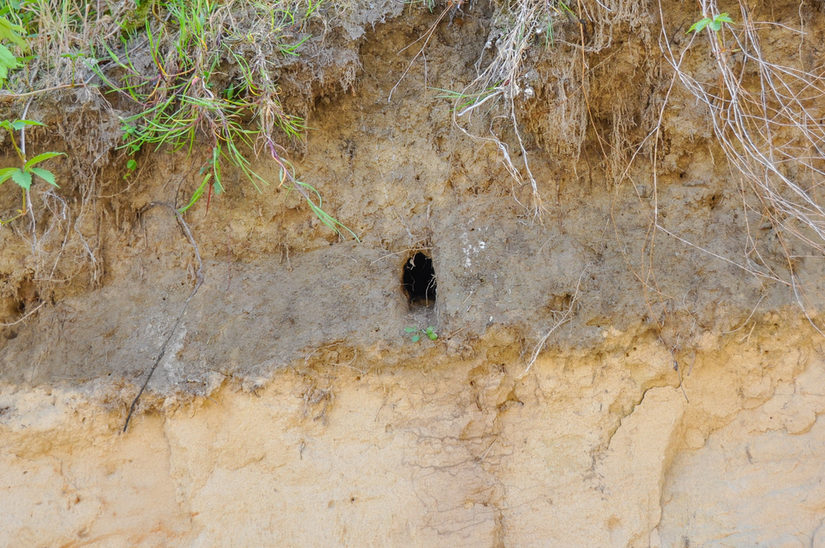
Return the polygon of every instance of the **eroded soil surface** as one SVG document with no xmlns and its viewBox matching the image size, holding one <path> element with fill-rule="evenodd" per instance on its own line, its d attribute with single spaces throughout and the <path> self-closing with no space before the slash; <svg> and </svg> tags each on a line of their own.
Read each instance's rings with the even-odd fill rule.
<svg viewBox="0 0 825 548">
<path fill-rule="evenodd" d="M 574 23 L 560 24 L 557 48 L 534 47 L 525 53 L 532 96 L 518 97 L 519 136 L 491 113 L 457 127 L 443 90 L 457 90 L 474 79 L 479 55 L 496 30 L 492 7 L 479 2 L 438 23 L 422 57 L 407 46 L 428 32 L 439 16 L 389 3 L 352 11 L 302 65 L 285 69 L 284 86 L 308 114 L 308 139 L 292 151 L 300 177 L 318 188 L 327 209 L 358 236 L 336 235 L 312 216 L 297 194 L 275 184 L 258 193 L 234 173 L 227 193 L 185 216 L 201 257 L 204 282 L 180 316 L 198 274 L 199 260 L 171 210 L 154 202 L 181 204 L 196 186 L 197 155 L 156 153 L 131 183 L 110 167 L 93 168 L 96 186 L 66 166 L 64 217 L 55 198 L 42 196 L 37 250 L 26 223 L 2 227 L 0 338 L 0 543 L 11 545 L 382 545 L 551 546 L 825 545 L 825 426 L 825 357 L 819 325 L 825 294 L 825 261 L 782 237 L 764 218 L 714 140 L 702 105 L 672 79 L 658 52 L 659 14 L 650 6 L 615 2 L 615 28 L 593 26 L 585 76 Z M 811 40 L 779 33 L 770 54 L 806 62 L 825 26 L 823 12 L 783 1 L 761 16 L 809 29 Z M 42 110 L 43 120 L 71 120 L 102 147 L 116 127 L 117 113 L 90 98 L 87 109 Z M 435 302 L 411 302 L 402 282 L 406 263 L 418 252 L 431 257 L 437 289 Z M 524 167 L 521 137 L 542 199 L 539 211 L 529 184 L 512 178 L 488 129 L 494 128 L 517 166 Z M 694 17 L 693 7 L 667 1 L 663 8 L 675 48 Z M 126 434 L 121 433 L 130 405 L 163 346 L 167 345 Z M 644 140 L 667 92 L 668 102 L 656 147 Z M 685 70 L 709 71 L 709 58 L 697 53 L 686 59 Z M 405 329 L 431 327 L 439 338 L 414 342 Z M 277 165 L 261 157 L 255 167 L 277 181 Z M 5 185 L 0 200 L 17 199 Z"/>
</svg>

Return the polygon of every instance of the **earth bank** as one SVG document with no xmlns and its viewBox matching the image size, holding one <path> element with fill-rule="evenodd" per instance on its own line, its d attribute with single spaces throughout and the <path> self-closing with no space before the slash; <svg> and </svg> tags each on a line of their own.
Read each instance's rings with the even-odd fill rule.
<svg viewBox="0 0 825 548">
<path fill-rule="evenodd" d="M 662 58 L 658 4 L 610 2 L 612 26 L 595 10 L 590 26 L 562 17 L 551 49 L 536 42 L 524 55 L 523 94 L 514 101 L 520 132 L 493 110 L 457 127 L 446 93 L 472 82 L 479 54 L 502 34 L 494 5 L 466 3 L 462 12 L 413 10 L 391 2 L 353 11 L 320 43 L 311 43 L 307 61 L 283 68 L 287 97 L 308 114 L 308 139 L 292 151 L 298 172 L 319 190 L 329 211 L 360 238 L 336 235 L 312 216 L 298 195 L 274 184 L 259 194 L 234 172 L 227 193 L 186 213 L 195 249 L 164 202 L 179 204 L 197 184 L 198 154 L 154 153 L 128 191 L 116 165 L 117 108 L 89 95 L 76 109 L 36 103 L 43 121 L 74 128 L 70 141 L 40 141 L 75 151 L 100 149 L 105 167 L 63 165 L 64 215 L 53 195 L 37 194 L 37 227 L 11 223 L 1 230 L 4 313 L 0 351 L 1 498 L 0 537 L 8 545 L 273 545 L 798 545 L 825 545 L 825 432 L 819 418 L 825 406 L 821 305 L 825 294 L 823 257 L 786 236 L 726 161 L 705 107 L 683 87 L 670 87 L 672 72 Z M 782 62 L 806 64 L 825 28 L 824 14 L 803 2 L 751 7 L 754 17 L 805 29 L 804 37 L 776 26 L 768 54 Z M 431 256 L 437 287 L 435 303 L 410 302 L 402 282 L 405 265 L 418 252 Z M 693 5 L 666 1 L 661 9 L 673 47 L 685 46 L 684 29 L 697 19 Z M 698 45 L 683 69 L 711 78 L 713 62 Z M 121 433 L 132 400 L 165 346 L 127 432 Z M 413 342 L 405 329 L 431 327 L 439 339 Z M 502 143 L 523 178 L 515 181 L 492 134 Z M 260 156 L 255 168 L 277 180 L 277 164 Z M 434 29 L 423 56 L 407 46 Z M 180 316 L 201 264 L 204 282 Z M 538 185 L 541 209 L 527 179 L 525 161 Z M 644 141 L 662 112 L 660 136 Z M 0 196 L 9 205 L 17 196 L 4 184 Z"/>
</svg>

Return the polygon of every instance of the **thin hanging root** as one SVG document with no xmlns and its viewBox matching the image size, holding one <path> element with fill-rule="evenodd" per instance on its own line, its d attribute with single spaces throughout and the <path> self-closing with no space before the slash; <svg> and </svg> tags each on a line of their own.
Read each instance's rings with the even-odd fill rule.
<svg viewBox="0 0 825 548">
<path fill-rule="evenodd" d="M 741 174 L 761 203 L 765 205 L 773 224 L 819 253 L 825 253 L 825 207 L 818 198 L 815 185 L 802 183 L 802 177 L 788 176 L 786 166 L 791 165 L 798 172 L 819 180 L 825 173 L 822 164 L 825 126 L 816 107 L 825 97 L 825 79 L 821 73 L 808 72 L 797 67 L 770 62 L 763 53 L 756 25 L 750 18 L 750 9 L 740 1 L 742 20 L 735 30 L 703 31 L 702 38 L 706 38 L 717 69 L 722 93 L 700 80 L 683 68 L 684 57 L 699 34 L 692 35 L 690 44 L 677 55 L 666 40 L 661 41 L 665 58 L 686 90 L 707 107 L 713 131 L 732 168 Z M 745 69 L 736 65 L 729 53 L 734 49 L 741 57 L 741 63 L 757 76 L 759 89 L 753 90 L 743 86 L 741 74 Z M 720 12 L 715 0 L 699 0 L 704 15 Z M 659 9 L 662 28 L 665 20 L 660 1 Z"/>
<path fill-rule="evenodd" d="M 153 207 L 160 206 L 170 209 L 174 214 L 181 229 L 189 241 L 193 249 L 198 266 L 196 273 L 196 284 L 184 302 L 173 326 L 161 347 L 158 355 L 138 393 L 132 402 L 122 430 L 125 433 L 138 403 L 149 382 L 158 366 L 164 356 L 169 343 L 176 332 L 188 307 L 190 302 L 204 282 L 203 269 L 203 265 L 198 246 L 195 241 L 187 224 L 180 213 L 174 205 L 163 202 L 152 202 L 140 211 L 140 216 Z"/>
<path fill-rule="evenodd" d="M 390 91 L 387 102 L 391 102 L 392 96 L 400 84 L 406 76 L 418 57 L 422 55 L 437 27 L 447 13 L 453 9 L 460 9 L 463 0 L 457 1 L 451 0 L 447 2 L 447 6 L 439 15 L 434 23 L 430 27 L 426 33 L 407 46 L 401 49 L 398 53 L 402 53 L 423 39 L 423 44 L 419 50 L 408 64 L 406 68 L 397 82 Z"/>
<path fill-rule="evenodd" d="M 546 342 L 555 331 L 563 325 L 567 323 L 571 320 L 580 295 L 581 284 L 588 267 L 586 266 L 581 272 L 576 285 L 575 289 L 568 306 L 561 316 L 539 341 L 536 345 L 524 371 L 518 378 L 520 379 L 527 375 L 545 346 Z"/>
</svg>

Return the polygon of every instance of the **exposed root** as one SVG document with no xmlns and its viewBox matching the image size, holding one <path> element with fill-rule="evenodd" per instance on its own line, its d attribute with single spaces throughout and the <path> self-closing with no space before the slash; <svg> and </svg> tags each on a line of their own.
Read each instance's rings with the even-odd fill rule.
<svg viewBox="0 0 825 548">
<path fill-rule="evenodd" d="M 715 31 L 709 27 L 699 33 L 692 33 L 690 41 L 677 53 L 667 37 L 664 10 L 659 0 L 659 16 L 662 32 L 659 42 L 662 53 L 674 72 L 674 76 L 708 111 L 714 135 L 733 171 L 740 176 L 756 200 L 756 206 L 749 206 L 743 196 L 746 223 L 748 210 L 760 213 L 776 234 L 778 246 L 785 259 L 788 278 L 782 279 L 774 273 L 756 248 L 749 223 L 747 227 L 751 247 L 744 260 L 753 266 L 754 258 L 769 271 L 745 266 L 702 248 L 707 253 L 749 272 L 792 288 L 795 299 L 815 329 L 823 333 L 810 316 L 795 274 L 795 258 L 800 254 L 799 245 L 818 256 L 825 255 L 825 197 L 820 182 L 825 173 L 825 126 L 822 105 L 825 100 L 825 75 L 819 67 L 815 73 L 796 66 L 772 62 L 763 51 L 759 34 L 766 31 L 798 33 L 801 47 L 805 39 L 805 28 L 793 29 L 788 26 L 754 21 L 752 8 L 742 1 L 738 1 L 740 12 L 734 23 Z M 703 81 L 683 67 L 688 55 L 702 40 L 712 56 L 716 79 Z M 701 15 L 711 19 L 721 12 L 716 0 L 699 0 Z M 655 228 L 692 247 L 698 247 L 661 226 L 656 217 Z M 656 175 L 654 158 L 654 185 Z"/>
<path fill-rule="evenodd" d="M 34 314 L 46 303 L 43 301 L 33 309 L 28 312 L 21 317 L 16 320 L 12 322 L 6 323 L 0 323 L 0 327 L 10 327 L 18 324 L 24 321 Z"/>
</svg>

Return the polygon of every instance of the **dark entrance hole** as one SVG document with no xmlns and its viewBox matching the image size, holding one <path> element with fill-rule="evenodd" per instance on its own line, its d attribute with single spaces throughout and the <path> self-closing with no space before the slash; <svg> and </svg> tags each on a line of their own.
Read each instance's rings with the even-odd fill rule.
<svg viewBox="0 0 825 548">
<path fill-rule="evenodd" d="M 433 306 L 436 299 L 436 280 L 431 258 L 421 252 L 417 252 L 405 263 L 403 274 L 402 285 L 411 305 L 428 306 Z"/>
</svg>

